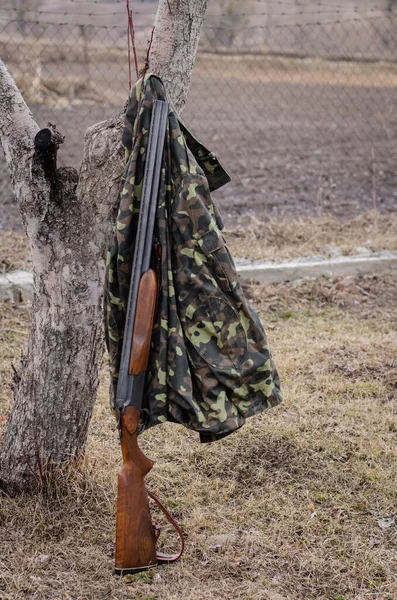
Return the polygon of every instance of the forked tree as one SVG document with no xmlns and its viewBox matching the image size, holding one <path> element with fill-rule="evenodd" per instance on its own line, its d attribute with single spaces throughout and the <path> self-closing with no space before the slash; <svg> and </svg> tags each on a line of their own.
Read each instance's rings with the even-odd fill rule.
<svg viewBox="0 0 397 600">
<path fill-rule="evenodd" d="M 89 128 L 86 133 L 83 158 L 79 172 L 70 167 L 56 168 L 56 155 L 63 138 L 56 131 L 43 133 L 39 138 L 47 153 L 46 161 L 42 160 L 35 138 L 39 129 L 5 65 L 0 60 L 0 137 L 24 227 L 29 239 L 33 264 L 34 290 L 31 330 L 27 350 L 21 360 L 16 377 L 13 408 L 8 420 L 0 458 L 0 488 L 11 496 L 23 491 L 33 491 L 37 485 L 38 467 L 47 469 L 79 456 L 83 452 L 97 391 L 104 350 L 102 319 L 102 290 L 104 270 L 104 257 L 109 241 L 123 167 L 123 156 L 120 145 L 123 118 L 121 114 Z M 162 77 L 171 100 L 179 111 L 185 103 L 198 42 L 208 0 L 160 0 L 155 22 L 155 30 L 150 59 L 150 70 Z"/>
</svg>

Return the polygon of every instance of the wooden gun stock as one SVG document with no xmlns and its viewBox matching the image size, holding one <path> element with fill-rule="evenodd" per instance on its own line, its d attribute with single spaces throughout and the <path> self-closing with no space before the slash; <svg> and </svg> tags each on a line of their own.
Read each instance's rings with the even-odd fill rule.
<svg viewBox="0 0 397 600">
<path fill-rule="evenodd" d="M 121 421 L 121 447 L 123 458 L 123 466 L 118 477 L 118 488 L 116 526 L 116 553 L 115 570 L 117 574 L 124 574 L 133 573 L 157 565 L 155 534 L 151 519 L 148 496 L 144 478 L 151 469 L 154 463 L 142 453 L 138 445 L 138 432 L 140 416 L 140 410 L 130 405 L 124 411 Z M 131 348 L 129 371 L 129 375 L 136 375 L 146 371 L 149 357 L 151 336 L 153 328 L 157 306 L 158 290 L 156 272 L 151 269 L 142 275 L 139 287 L 135 320 Z"/>
<path fill-rule="evenodd" d="M 156 540 L 150 512 L 148 496 L 144 478 L 151 469 L 154 463 L 142 453 L 137 442 L 140 411 L 134 407 L 130 406 L 124 412 L 121 425 L 123 465 L 118 477 L 118 488 L 116 526 L 116 545 L 115 572 L 122 575 L 138 572 L 157 565 L 156 548 Z"/>
</svg>

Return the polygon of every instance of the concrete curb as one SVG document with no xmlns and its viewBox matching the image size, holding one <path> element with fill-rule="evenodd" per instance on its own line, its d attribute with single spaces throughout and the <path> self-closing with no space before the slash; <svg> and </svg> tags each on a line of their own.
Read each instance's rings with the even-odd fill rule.
<svg viewBox="0 0 397 600">
<path fill-rule="evenodd" d="M 389 274 L 397 271 L 397 252 L 384 252 L 355 256 L 345 256 L 328 259 L 320 257 L 314 257 L 283 261 L 282 263 L 267 262 L 249 263 L 236 259 L 237 271 L 242 279 L 251 279 L 263 283 L 278 283 L 306 278 L 317 278 L 323 276 L 352 276 L 373 273 L 379 275 Z M 33 276 L 31 272 L 15 271 L 0 276 L 0 301 L 10 301 L 33 300 Z"/>
<path fill-rule="evenodd" d="M 315 257 L 285 261 L 281 263 L 267 262 L 244 264 L 240 261 L 236 261 L 237 270 L 242 279 L 253 279 L 262 283 L 278 283 L 306 278 L 315 278 L 323 276 L 353 276 L 371 273 L 378 274 L 388 274 L 397 271 L 397 252 L 386 252 L 355 256 L 344 256 L 328 259 L 320 257 Z"/>
<path fill-rule="evenodd" d="M 33 301 L 33 274 L 29 272 L 19 271 L 14 271 L 0 276 L 0 301 L 9 301 L 20 302 L 24 300 Z"/>
</svg>

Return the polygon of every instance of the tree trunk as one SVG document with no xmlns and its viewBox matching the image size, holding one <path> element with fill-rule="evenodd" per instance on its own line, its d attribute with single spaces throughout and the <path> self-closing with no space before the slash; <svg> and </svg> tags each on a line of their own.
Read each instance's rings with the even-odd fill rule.
<svg viewBox="0 0 397 600">
<path fill-rule="evenodd" d="M 0 60 L 0 136 L 23 221 L 31 245 L 34 279 L 34 300 L 32 310 L 32 325 L 27 352 L 22 358 L 16 378 L 14 406 L 8 422 L 0 460 L 0 487 L 11 495 L 36 489 L 37 485 L 47 484 L 51 468 L 83 453 L 97 390 L 103 353 L 102 296 L 105 251 L 109 241 L 112 219 L 117 202 L 123 163 L 121 147 L 122 114 L 87 129 L 84 155 L 80 172 L 68 167 L 56 169 L 56 153 L 63 139 L 53 126 L 40 132 L 11 76 Z M 171 16 L 167 0 L 160 0 L 150 70 L 162 76 L 174 103 L 181 107 L 185 101 L 207 0 L 170 0 Z M 158 54 L 164 44 L 164 54 Z"/>
<path fill-rule="evenodd" d="M 197 50 L 201 30 L 206 11 L 208 0 L 160 0 L 155 22 L 155 35 L 151 51 L 150 66 L 151 70 L 162 77 L 168 96 L 180 113 L 185 104 L 190 83 L 193 63 Z"/>
<path fill-rule="evenodd" d="M 34 136 L 39 131 L 10 76 L 2 65 L 0 72 L 0 130 L 7 161 L 12 176 L 14 189 L 31 247 L 34 276 L 34 300 L 32 310 L 32 323 L 27 352 L 22 358 L 16 378 L 14 407 L 9 419 L 2 452 L 0 486 L 10 494 L 32 489 L 38 484 L 47 484 L 50 466 L 79 455 L 84 447 L 98 384 L 98 376 L 103 354 L 102 313 L 101 302 L 104 252 L 111 228 L 110 216 L 117 201 L 123 154 L 120 147 L 121 117 L 92 127 L 89 131 L 80 176 L 73 168 L 56 169 L 56 151 L 62 139 L 55 129 L 47 129 Z M 2 111 L 7 111 L 11 118 L 6 119 Z"/>
</svg>

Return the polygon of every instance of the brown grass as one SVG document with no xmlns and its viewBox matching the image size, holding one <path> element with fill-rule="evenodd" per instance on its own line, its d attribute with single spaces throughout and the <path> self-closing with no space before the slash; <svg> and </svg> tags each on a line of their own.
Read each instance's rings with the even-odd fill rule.
<svg viewBox="0 0 397 600">
<path fill-rule="evenodd" d="M 236 81 L 246 82 L 246 73 L 240 64 L 249 65 L 252 69 L 251 82 L 272 83 L 285 83 L 309 86 L 318 85 L 358 87 L 376 87 L 380 86 L 393 88 L 397 86 L 397 68 L 394 64 L 377 60 L 375 68 L 373 63 L 358 60 L 354 61 L 329 60 L 318 57 L 297 58 L 293 57 L 268 55 L 259 53 L 252 55 L 246 54 L 223 55 L 206 53 L 200 55 L 195 65 L 195 72 L 200 71 L 204 77 L 214 64 L 219 65 L 217 72 L 217 77 L 223 79 L 232 79 Z"/>
<path fill-rule="evenodd" d="M 336 252 L 346 255 L 354 254 L 358 248 L 364 247 L 371 251 L 397 250 L 397 214 L 386 214 L 369 211 L 354 219 L 344 221 L 330 216 L 295 219 L 296 220 L 275 218 L 265 221 L 254 218 L 243 226 L 227 230 L 226 235 L 228 247 L 234 257 L 252 260 L 272 260 L 279 261 L 296 257 L 317 255 L 330 256 Z M 17 269 L 31 270 L 30 256 L 28 241 L 24 233 L 8 232 L 0 234 L 0 259 L 2 272 Z"/>
<path fill-rule="evenodd" d="M 216 74 L 219 78 L 246 81 L 245 69 L 240 68 L 242 64 L 252 68 L 251 81 L 295 83 L 301 85 L 316 85 L 320 84 L 368 87 L 397 87 L 397 68 L 393 62 L 378 60 L 375 68 L 373 62 L 358 59 L 354 61 L 334 60 L 318 57 L 310 57 L 302 58 L 290 56 L 280 56 L 269 54 L 266 49 L 257 48 L 255 53 L 224 53 L 205 51 L 198 54 L 195 64 L 195 72 L 205 76 L 214 71 L 214 65 L 217 65 Z M 45 36 L 39 39 L 28 35 L 11 37 L 0 34 L 0 54 L 7 65 L 29 61 L 34 64 L 38 57 L 45 64 L 63 63 L 82 64 L 85 59 L 85 46 L 82 39 L 50 39 Z M 90 61 L 113 63 L 113 68 L 118 68 L 126 62 L 126 50 L 123 38 L 116 43 L 105 43 L 95 40 L 90 40 L 88 46 L 88 56 Z M 146 51 L 145 44 L 137 48 L 138 56 L 143 57 Z"/>
<path fill-rule="evenodd" d="M 24 233 L 8 231 L 0 233 L 0 273 L 3 273 L 18 269 L 25 270 L 31 270 L 32 266 L 31 264 L 29 243 L 27 237 Z"/>
<path fill-rule="evenodd" d="M 16 35 L 14 40 L 0 34 L 0 54 L 11 70 L 18 86 L 27 102 L 61 108 L 83 103 L 91 104 L 100 102 L 115 106 L 124 105 L 126 92 L 124 79 L 115 82 L 114 73 L 127 62 L 125 43 L 106 44 L 91 39 L 86 50 L 83 39 L 50 39 Z M 302 58 L 261 54 L 224 54 L 203 52 L 198 55 L 195 65 L 195 74 L 203 78 L 212 77 L 245 83 L 249 68 L 251 83 L 284 83 L 307 86 L 322 85 L 367 88 L 397 88 L 397 69 L 395 63 L 377 60 L 375 68 L 373 63 L 364 61 L 327 60 L 320 58 Z M 91 66 L 101 64 L 109 66 L 99 79 L 97 70 Z M 73 67 L 73 74 L 64 75 L 65 65 Z M 60 75 L 52 75 L 55 63 L 60 69 Z M 146 50 L 138 47 L 138 54 L 142 59 Z M 39 80 L 37 74 L 39 64 L 43 68 Z"/>
<path fill-rule="evenodd" d="M 105 371 L 90 430 L 86 461 L 74 471 L 68 468 L 51 496 L 0 500 L 0 599 L 5 600 L 39 599 L 68 600 L 232 600 L 394 600 L 397 596 L 397 462 L 397 425 L 396 322 L 393 313 L 397 297 L 397 278 L 364 277 L 274 286 L 251 286 L 246 289 L 265 322 L 282 379 L 285 401 L 280 407 L 249 421 L 241 430 L 220 443 L 200 446 L 195 435 L 177 426 L 168 424 L 149 431 L 140 441 L 143 450 L 158 461 L 148 481 L 182 523 L 188 547 L 181 563 L 136 576 L 129 587 L 112 575 L 116 478 L 121 461 L 113 419 L 107 407 L 107 377 Z M 28 313 L 24 305 L 1 305 L 2 328 L 0 350 L 1 387 L 0 414 L 5 415 L 10 405 L 11 361 L 15 361 L 26 340 Z M 209 536 L 227 533 L 233 536 L 229 545 L 218 547 Z"/>
<path fill-rule="evenodd" d="M 346 255 L 355 254 L 358 248 L 364 247 L 371 251 L 392 250 L 397 250 L 397 214 L 381 214 L 375 211 L 369 211 L 353 219 L 341 220 L 330 216 L 289 219 L 274 218 L 266 221 L 261 221 L 255 217 L 251 219 L 251 223 L 227 231 L 226 236 L 228 246 L 233 256 L 255 260 L 265 259 L 277 261 L 302 256 L 310 256 L 317 255 L 330 256 L 337 252 Z"/>
</svg>

